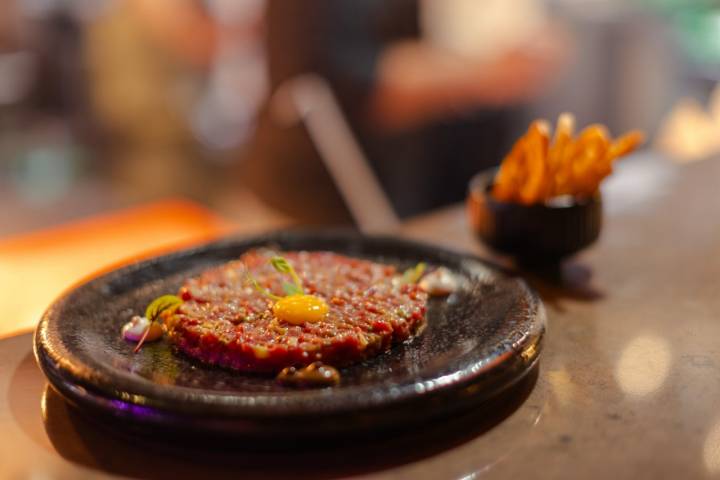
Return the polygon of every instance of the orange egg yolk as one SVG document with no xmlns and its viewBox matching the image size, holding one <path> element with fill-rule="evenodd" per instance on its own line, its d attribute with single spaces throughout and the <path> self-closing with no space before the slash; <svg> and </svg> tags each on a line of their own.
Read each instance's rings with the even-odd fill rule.
<svg viewBox="0 0 720 480">
<path fill-rule="evenodd" d="M 329 308 L 326 302 L 321 298 L 311 295 L 291 295 L 278 300 L 273 307 L 273 313 L 277 318 L 290 324 L 299 325 L 306 322 L 313 323 L 317 322 L 323 319 L 328 312 Z"/>
</svg>

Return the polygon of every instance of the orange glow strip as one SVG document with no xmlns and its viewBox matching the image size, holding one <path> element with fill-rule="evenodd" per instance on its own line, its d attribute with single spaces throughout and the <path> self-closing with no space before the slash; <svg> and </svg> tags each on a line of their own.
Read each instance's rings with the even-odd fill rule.
<svg viewBox="0 0 720 480">
<path fill-rule="evenodd" d="M 236 230 L 234 225 L 195 203 L 174 199 L 119 211 L 28 234 L 0 239 L 0 337 L 24 331 L 35 326 L 43 312 L 56 297 L 71 286 L 122 265 L 177 249 L 210 241 Z"/>
</svg>

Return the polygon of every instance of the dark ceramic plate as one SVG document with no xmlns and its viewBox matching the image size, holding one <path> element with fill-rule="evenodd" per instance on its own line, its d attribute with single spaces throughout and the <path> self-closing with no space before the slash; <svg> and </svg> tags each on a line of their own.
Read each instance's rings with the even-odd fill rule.
<svg viewBox="0 0 720 480">
<path fill-rule="evenodd" d="M 112 272 L 81 285 L 55 302 L 44 315 L 35 333 L 35 357 L 53 386 L 73 403 L 88 411 L 107 414 L 126 423 L 184 430 L 262 436 L 289 434 L 308 436 L 400 426 L 425 421 L 472 407 L 502 392 L 526 375 L 537 361 L 545 326 L 544 308 L 538 298 L 521 279 L 515 278 L 478 259 L 397 238 L 363 236 L 353 232 L 281 232 L 250 239 L 231 239 L 135 264 Z M 156 296 L 175 292 L 183 279 L 211 266 L 234 259 L 249 248 L 268 245 L 284 249 L 328 250 L 393 263 L 403 268 L 424 260 L 431 265 L 445 265 L 466 279 L 466 286 L 449 297 L 431 300 L 427 319 L 428 325 L 422 335 L 378 357 L 342 370 L 342 381 L 338 387 L 309 390 L 295 390 L 280 386 L 271 378 L 243 374 L 204 366 L 177 354 L 164 342 L 148 344 L 136 355 L 119 334 L 121 326 Z"/>
</svg>

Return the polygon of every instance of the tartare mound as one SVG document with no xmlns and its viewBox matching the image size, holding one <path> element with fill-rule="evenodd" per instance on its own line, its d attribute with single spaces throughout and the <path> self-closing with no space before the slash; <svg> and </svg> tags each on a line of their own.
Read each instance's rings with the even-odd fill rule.
<svg viewBox="0 0 720 480">
<path fill-rule="evenodd" d="M 329 305 L 329 312 L 320 322 L 293 325 L 276 318 L 272 309 L 274 301 L 258 292 L 248 280 L 248 270 L 261 286 L 277 296 L 284 295 L 283 284 L 287 279 L 270 265 L 269 260 L 278 253 L 262 249 L 250 250 L 237 260 L 206 271 L 184 283 L 179 294 L 184 302 L 167 322 L 170 341 L 185 354 L 206 363 L 248 372 L 277 372 L 288 366 L 305 366 L 317 361 L 340 367 L 366 359 L 386 351 L 394 344 L 405 341 L 417 333 L 424 324 L 427 294 L 416 285 L 392 282 L 399 274 L 393 266 L 349 257 L 330 252 L 282 252 L 282 256 L 292 265 L 300 277 L 306 293 L 322 298 Z"/>
</svg>

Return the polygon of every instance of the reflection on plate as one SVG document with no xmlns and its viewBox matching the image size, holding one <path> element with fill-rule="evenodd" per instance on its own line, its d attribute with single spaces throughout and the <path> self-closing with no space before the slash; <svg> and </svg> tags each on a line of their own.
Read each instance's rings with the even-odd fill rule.
<svg viewBox="0 0 720 480">
<path fill-rule="evenodd" d="M 312 436 L 420 423 L 475 406 L 503 391 L 527 374 L 538 359 L 545 323 L 544 309 L 538 297 L 523 282 L 478 259 L 397 238 L 364 236 L 349 232 L 280 232 L 250 239 L 232 239 L 146 261 L 111 272 L 74 289 L 52 305 L 41 320 L 35 335 L 36 359 L 54 387 L 70 401 L 85 409 L 137 422 L 175 429 L 269 437 L 275 435 Z M 466 279 L 463 288 L 446 298 L 432 299 L 428 305 L 427 327 L 422 335 L 380 356 L 342 370 L 342 382 L 338 387 L 310 390 L 294 390 L 278 385 L 272 377 L 250 375 L 204 366 L 175 353 L 165 341 L 146 345 L 138 355 L 119 335 L 120 326 L 158 295 L 176 291 L 183 279 L 206 268 L 237 258 L 243 251 L 256 246 L 274 246 L 286 250 L 327 250 L 396 264 L 402 269 L 422 261 L 449 268 Z"/>
</svg>

